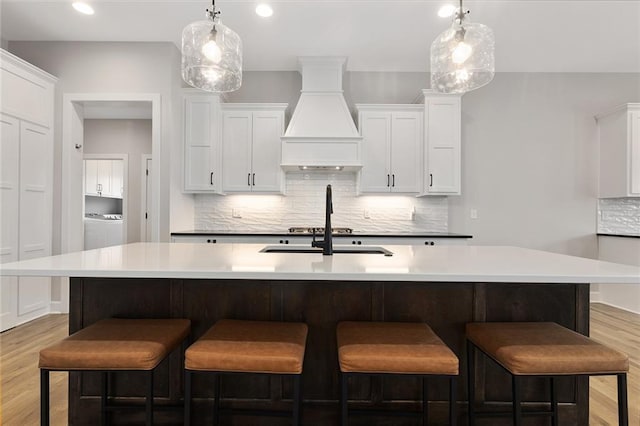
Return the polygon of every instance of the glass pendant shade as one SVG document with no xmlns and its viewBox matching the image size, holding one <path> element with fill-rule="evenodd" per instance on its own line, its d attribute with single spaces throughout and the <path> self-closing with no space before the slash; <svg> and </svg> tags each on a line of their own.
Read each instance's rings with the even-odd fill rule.
<svg viewBox="0 0 640 426">
<path fill-rule="evenodd" d="M 197 21 L 185 27 L 182 34 L 182 76 L 185 82 L 194 87 L 211 92 L 231 92 L 240 88 L 242 81 L 242 43 L 238 34 L 224 25 L 217 16 L 211 20 Z"/>
<path fill-rule="evenodd" d="M 438 36 L 431 45 L 430 63 L 431 79 L 431 88 L 442 93 L 462 93 L 479 88 L 487 84 L 493 79 L 495 72 L 495 61 L 494 56 L 495 42 L 493 31 L 485 25 L 469 22 L 464 19 L 455 19 L 453 25 Z"/>
</svg>

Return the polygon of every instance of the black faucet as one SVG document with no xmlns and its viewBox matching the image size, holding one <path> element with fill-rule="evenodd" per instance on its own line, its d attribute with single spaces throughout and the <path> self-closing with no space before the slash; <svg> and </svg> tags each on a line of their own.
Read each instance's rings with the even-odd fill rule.
<svg viewBox="0 0 640 426">
<path fill-rule="evenodd" d="M 315 228 L 313 232 L 313 236 L 312 247 L 317 247 L 323 249 L 323 255 L 332 255 L 333 253 L 332 233 L 331 220 L 331 214 L 333 213 L 332 194 L 331 185 L 327 185 L 326 192 L 326 207 L 325 216 L 324 239 L 321 241 L 315 241 Z"/>
</svg>

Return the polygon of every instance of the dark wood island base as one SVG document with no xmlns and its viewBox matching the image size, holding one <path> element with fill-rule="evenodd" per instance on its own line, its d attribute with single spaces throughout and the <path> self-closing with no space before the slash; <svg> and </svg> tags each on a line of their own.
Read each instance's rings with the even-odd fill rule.
<svg viewBox="0 0 640 426">
<path fill-rule="evenodd" d="M 377 282 L 349 281 L 304 281 L 189 279 L 79 278 L 71 278 L 70 301 L 70 334 L 106 317 L 141 318 L 187 318 L 192 320 L 191 341 L 195 341 L 217 320 L 224 318 L 305 322 L 309 328 L 303 375 L 303 425 L 339 425 L 339 384 L 336 345 L 336 326 L 339 321 L 389 321 L 426 322 L 459 357 L 460 365 L 458 413 L 460 425 L 466 425 L 466 362 L 464 329 L 467 322 L 498 321 L 553 321 L 563 326 L 587 335 L 589 331 L 589 284 L 541 283 Z M 414 378 L 390 377 L 386 378 L 360 378 L 349 385 L 349 397 L 357 405 L 420 410 L 421 384 Z M 288 408 L 291 401 L 292 391 L 290 381 L 278 378 L 230 376 L 223 384 L 224 396 L 232 405 L 245 408 Z M 182 353 L 173 353 L 157 370 L 155 394 L 158 408 L 155 418 L 158 425 L 182 425 L 183 365 Z M 99 377 L 91 373 L 71 373 L 69 380 L 69 425 L 98 424 L 100 398 Z M 479 360 L 475 378 L 477 391 L 488 403 L 481 409 L 507 411 L 511 408 L 511 383 L 508 375 L 490 362 Z M 560 425 L 588 425 L 588 378 L 565 378 L 559 381 Z M 213 387 L 204 374 L 193 379 L 193 425 L 211 424 Z M 115 373 L 110 394 L 122 398 L 143 400 L 145 379 L 133 373 Z M 448 383 L 434 380 L 429 383 L 430 416 L 433 424 L 446 424 L 448 401 Z M 533 378 L 523 383 L 524 401 L 549 401 L 549 387 L 546 381 Z M 288 419 L 233 416 L 233 425 L 286 425 Z M 112 415 L 113 424 L 133 424 L 144 419 L 143 410 L 118 412 Z M 419 418 L 392 417 L 374 424 L 418 425 Z M 511 418 L 480 418 L 478 425 L 511 425 Z M 374 425 L 371 418 L 355 417 L 349 420 L 352 425 Z M 545 417 L 530 419 L 529 425 L 546 425 L 550 421 Z M 543 403 L 524 405 L 530 408 L 549 406 Z"/>
</svg>

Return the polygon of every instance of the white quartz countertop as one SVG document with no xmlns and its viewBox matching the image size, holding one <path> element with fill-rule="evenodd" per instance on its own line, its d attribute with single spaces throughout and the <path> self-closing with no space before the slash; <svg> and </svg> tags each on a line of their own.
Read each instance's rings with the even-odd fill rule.
<svg viewBox="0 0 640 426">
<path fill-rule="evenodd" d="M 497 282 L 564 283 L 627 283 L 640 284 L 640 268 L 636 267 L 522 248 L 498 246 L 384 246 L 395 254 L 391 257 L 375 254 L 335 254 L 329 257 L 318 254 L 262 253 L 263 244 L 241 244 L 136 243 L 4 264 L 0 266 L 0 275 L 13 276 L 124 277 L 157 278 L 300 280 L 401 281 Z"/>
</svg>

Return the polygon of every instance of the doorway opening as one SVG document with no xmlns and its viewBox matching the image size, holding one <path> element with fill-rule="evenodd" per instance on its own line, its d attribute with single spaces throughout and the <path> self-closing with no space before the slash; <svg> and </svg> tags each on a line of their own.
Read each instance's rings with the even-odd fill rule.
<svg viewBox="0 0 640 426">
<path fill-rule="evenodd" d="M 127 181 L 122 187 L 122 215 L 127 227 L 123 225 L 123 244 L 136 241 L 160 241 L 160 197 L 161 187 L 159 174 L 150 174 L 142 187 L 142 157 L 146 156 L 156 164 L 161 164 L 161 98 L 159 94 L 132 93 L 79 93 L 63 95 L 61 195 L 59 249 L 61 254 L 85 249 L 85 214 L 98 212 L 85 210 L 87 206 L 85 172 L 85 160 L 100 159 L 95 156 L 112 156 L 111 160 L 115 160 L 114 156 L 128 160 L 122 163 Z M 145 121 L 148 131 L 147 149 L 139 149 L 134 153 L 127 149 L 125 141 L 131 134 L 135 125 Z M 68 312 L 68 279 L 62 279 L 52 285 L 52 301 L 59 301 L 60 312 Z M 110 128 L 114 133 L 113 137 L 102 135 L 98 144 L 101 148 L 91 147 L 92 143 L 87 134 L 93 128 L 94 137 L 98 128 Z M 98 197 L 105 198 L 105 183 Z M 99 208 L 92 204 L 92 209 Z M 146 179 L 146 167 L 144 173 Z"/>
</svg>

